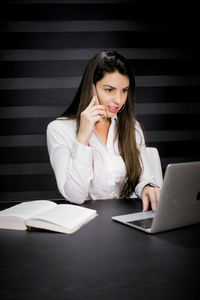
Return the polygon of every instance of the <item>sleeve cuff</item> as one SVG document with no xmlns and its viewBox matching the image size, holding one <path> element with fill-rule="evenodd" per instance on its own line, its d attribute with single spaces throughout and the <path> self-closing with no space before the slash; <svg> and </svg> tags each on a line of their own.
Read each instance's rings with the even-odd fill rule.
<svg viewBox="0 0 200 300">
<path fill-rule="evenodd" d="M 139 182 L 136 187 L 135 190 L 135 194 L 138 198 L 142 199 L 142 192 L 145 186 L 148 185 L 152 186 L 153 187 L 158 187 L 158 185 L 157 185 L 153 182 L 149 182 L 149 180 L 147 181 L 148 180 L 144 180 L 140 182 Z"/>
</svg>

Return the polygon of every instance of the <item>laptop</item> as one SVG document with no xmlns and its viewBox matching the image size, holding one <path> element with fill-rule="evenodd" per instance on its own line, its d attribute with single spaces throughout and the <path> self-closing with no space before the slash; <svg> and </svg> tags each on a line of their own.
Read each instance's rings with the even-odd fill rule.
<svg viewBox="0 0 200 300">
<path fill-rule="evenodd" d="M 190 225 L 200 223 L 200 161 L 195 162 L 177 163 L 168 164 L 166 169 L 162 188 L 159 201 L 155 212 L 151 211 L 127 214 L 112 217 L 112 220 L 116 221 L 143 231 L 152 234 L 165 231 Z"/>
</svg>

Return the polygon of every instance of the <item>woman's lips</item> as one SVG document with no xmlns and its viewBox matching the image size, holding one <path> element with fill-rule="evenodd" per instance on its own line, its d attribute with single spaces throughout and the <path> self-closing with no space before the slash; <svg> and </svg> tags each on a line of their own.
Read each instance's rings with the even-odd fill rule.
<svg viewBox="0 0 200 300">
<path fill-rule="evenodd" d="M 112 113 L 117 113 L 119 109 L 118 107 L 110 106 L 108 106 L 108 110 Z"/>
</svg>

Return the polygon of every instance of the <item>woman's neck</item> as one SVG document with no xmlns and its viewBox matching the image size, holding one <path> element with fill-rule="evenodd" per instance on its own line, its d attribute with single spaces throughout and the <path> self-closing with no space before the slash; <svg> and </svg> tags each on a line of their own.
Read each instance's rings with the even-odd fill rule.
<svg viewBox="0 0 200 300">
<path fill-rule="evenodd" d="M 103 119 L 95 125 L 95 130 L 96 132 L 99 136 L 105 145 L 107 141 L 107 139 L 108 133 L 111 122 L 111 119 L 110 118 L 107 118 Z"/>
</svg>

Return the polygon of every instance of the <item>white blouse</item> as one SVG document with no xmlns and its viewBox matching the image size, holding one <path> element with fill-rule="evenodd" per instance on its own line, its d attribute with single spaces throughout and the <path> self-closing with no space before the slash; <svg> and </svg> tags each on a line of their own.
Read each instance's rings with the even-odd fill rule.
<svg viewBox="0 0 200 300">
<path fill-rule="evenodd" d="M 111 119 L 111 124 L 109 128 L 106 146 L 94 130 L 89 141 L 89 146 L 86 146 L 76 140 L 76 120 L 71 120 L 65 119 L 52 121 L 47 128 L 47 145 L 51 164 L 54 171 L 59 191 L 68 201 L 75 203 L 80 204 L 89 199 L 108 199 L 119 198 L 125 182 L 126 174 L 126 170 L 124 162 L 118 151 L 118 141 L 114 141 L 116 126 L 116 116 Z M 140 180 L 135 189 L 135 195 L 140 198 L 144 187 L 146 184 L 156 185 L 155 179 L 152 176 L 147 158 L 146 149 L 143 133 L 137 122 L 136 131 L 136 141 L 139 149 L 142 162 L 143 171 Z"/>
</svg>

